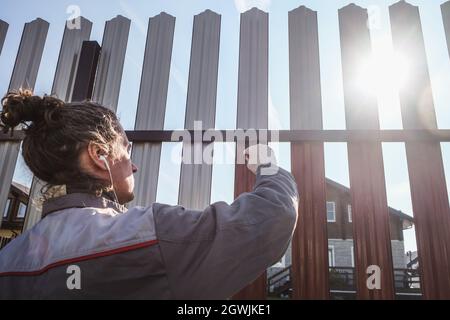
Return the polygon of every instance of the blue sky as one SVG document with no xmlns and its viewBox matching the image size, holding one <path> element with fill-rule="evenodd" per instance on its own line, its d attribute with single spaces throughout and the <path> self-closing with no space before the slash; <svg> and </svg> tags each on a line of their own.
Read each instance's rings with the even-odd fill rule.
<svg viewBox="0 0 450 320">
<path fill-rule="evenodd" d="M 222 15 L 217 105 L 216 128 L 223 129 L 235 128 L 237 92 L 239 29 L 239 13 L 255 6 L 269 12 L 269 122 L 270 129 L 289 129 L 288 28 L 287 12 L 303 4 L 318 12 L 323 116 L 325 129 L 345 129 L 345 124 L 337 10 L 351 1 L 309 0 L 195 0 L 190 1 L 160 0 L 145 1 L 141 0 L 39 0 L 2 0 L 0 18 L 11 24 L 0 59 L 0 91 L 5 92 L 8 86 L 24 23 L 40 17 L 50 22 L 50 29 L 35 89 L 36 94 L 50 93 L 65 21 L 70 16 L 66 11 L 71 4 L 79 6 L 82 15 L 94 23 L 91 38 L 101 43 L 105 21 L 121 14 L 132 20 L 118 109 L 118 114 L 125 129 L 133 129 L 134 123 L 147 29 L 148 18 L 164 11 L 176 17 L 175 34 L 165 124 L 166 129 L 183 128 L 184 122 L 193 16 L 208 8 Z M 445 41 L 440 9 L 441 0 L 410 0 L 412 4 L 419 6 L 425 39 L 426 48 L 433 88 L 433 94 L 440 129 L 450 129 L 450 89 L 450 62 Z M 411 215 L 412 212 L 405 152 L 403 143 L 383 143 L 389 205 Z M 390 41 L 388 6 L 396 2 L 389 0 L 361 0 L 354 3 L 369 9 L 372 23 L 371 33 L 374 51 L 383 55 L 389 47 Z M 175 204 L 178 196 L 179 164 L 168 161 L 176 144 L 164 144 L 158 190 L 157 201 Z M 378 97 L 382 129 L 402 129 L 397 91 L 391 85 L 381 85 Z M 346 147 L 345 143 L 326 143 L 326 173 L 328 177 L 349 186 Z M 215 165 L 213 173 L 212 201 L 224 200 L 230 202 L 233 198 L 234 169 L 232 165 Z M 284 143 L 279 146 L 279 163 L 286 168 L 290 167 L 289 145 Z M 20 161 L 14 179 L 30 185 L 31 176 Z M 450 170 L 450 144 L 443 143 L 444 164 L 448 177 Z M 415 249 L 414 232 L 408 231 L 406 237 L 407 249 Z M 232 154 L 233 148 L 227 148 Z"/>
</svg>

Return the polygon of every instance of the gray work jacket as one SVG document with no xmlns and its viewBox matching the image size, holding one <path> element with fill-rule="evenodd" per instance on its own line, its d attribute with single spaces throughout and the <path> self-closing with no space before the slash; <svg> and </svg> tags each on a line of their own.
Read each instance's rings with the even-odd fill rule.
<svg viewBox="0 0 450 320">
<path fill-rule="evenodd" d="M 72 193 L 46 201 L 43 207 L 44 218 L 31 229 L 25 232 L 0 251 L 0 299 L 93 299 L 97 298 L 138 299 L 226 299 L 254 280 L 269 267 L 281 259 L 292 236 L 297 219 L 298 195 L 296 184 L 291 174 L 281 168 L 273 175 L 262 175 L 259 167 L 256 182 L 252 192 L 242 194 L 230 205 L 224 202 L 217 202 L 200 211 L 156 203 L 146 207 L 137 206 L 129 209 L 105 198 L 86 193 Z"/>
</svg>

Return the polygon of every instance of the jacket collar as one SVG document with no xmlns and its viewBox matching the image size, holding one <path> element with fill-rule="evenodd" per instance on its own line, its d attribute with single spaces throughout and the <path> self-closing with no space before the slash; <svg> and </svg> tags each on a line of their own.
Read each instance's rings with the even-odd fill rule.
<svg viewBox="0 0 450 320">
<path fill-rule="evenodd" d="M 51 198 L 44 201 L 42 209 L 42 218 L 49 214 L 53 212 L 69 208 L 82 208 L 86 207 L 101 208 L 111 208 L 117 211 L 122 213 L 128 210 L 126 207 L 114 201 L 108 199 L 103 196 L 99 197 L 93 194 L 79 192 L 81 193 L 69 193 L 55 198 Z"/>
</svg>

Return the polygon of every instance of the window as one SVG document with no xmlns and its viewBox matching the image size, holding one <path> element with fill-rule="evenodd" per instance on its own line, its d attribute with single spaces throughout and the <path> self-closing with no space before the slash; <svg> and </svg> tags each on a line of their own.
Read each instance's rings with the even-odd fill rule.
<svg viewBox="0 0 450 320">
<path fill-rule="evenodd" d="M 3 218 L 7 218 L 8 216 L 10 206 L 11 202 L 11 200 L 12 199 L 8 198 L 6 204 L 3 215 Z"/>
<path fill-rule="evenodd" d="M 354 255 L 354 248 L 352 245 L 350 249 L 351 251 L 351 265 L 354 269 L 355 266 Z"/>
<path fill-rule="evenodd" d="M 284 268 L 286 267 L 286 265 L 285 261 L 286 255 L 283 255 L 283 257 L 276 263 L 271 267 L 275 267 Z"/>
<path fill-rule="evenodd" d="M 351 206 L 349 203 L 347 206 L 348 217 L 348 221 L 351 223 L 352 221 L 352 217 Z"/>
<path fill-rule="evenodd" d="M 327 221 L 330 222 L 336 222 L 335 204 L 335 202 L 327 202 Z"/>
<path fill-rule="evenodd" d="M 25 216 L 27 207 L 24 203 L 20 202 L 18 210 L 17 217 L 19 219 L 23 219 Z"/>
<path fill-rule="evenodd" d="M 330 245 L 328 247 L 328 257 L 329 267 L 335 267 L 335 257 L 334 246 Z"/>
</svg>

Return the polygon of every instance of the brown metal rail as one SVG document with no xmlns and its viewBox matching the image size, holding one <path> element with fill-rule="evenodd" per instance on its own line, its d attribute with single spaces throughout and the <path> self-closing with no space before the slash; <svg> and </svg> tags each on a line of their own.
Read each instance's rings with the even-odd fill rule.
<svg viewBox="0 0 450 320">
<path fill-rule="evenodd" d="M 258 134 L 263 131 L 267 131 L 268 141 L 281 142 L 309 142 L 313 141 L 322 142 L 340 142 L 363 141 L 394 142 L 426 141 L 443 142 L 450 142 L 450 130 L 446 129 L 437 130 L 432 130 L 283 130 L 277 131 L 279 135 L 276 141 L 271 138 L 273 130 L 255 130 Z M 151 142 L 155 143 L 162 142 L 178 142 L 171 139 L 173 134 L 181 134 L 185 130 L 149 130 L 145 131 L 126 131 L 128 139 L 133 142 Z M 10 134 L 0 133 L 0 141 L 20 141 L 25 137 L 24 132 L 18 130 L 11 136 Z M 220 134 L 225 138 L 227 135 L 233 135 L 237 130 L 212 130 L 209 132 Z M 193 136 L 194 130 L 186 130 Z M 214 141 L 214 139 L 204 139 L 205 142 Z M 206 132 L 203 129 L 202 133 Z"/>
</svg>

